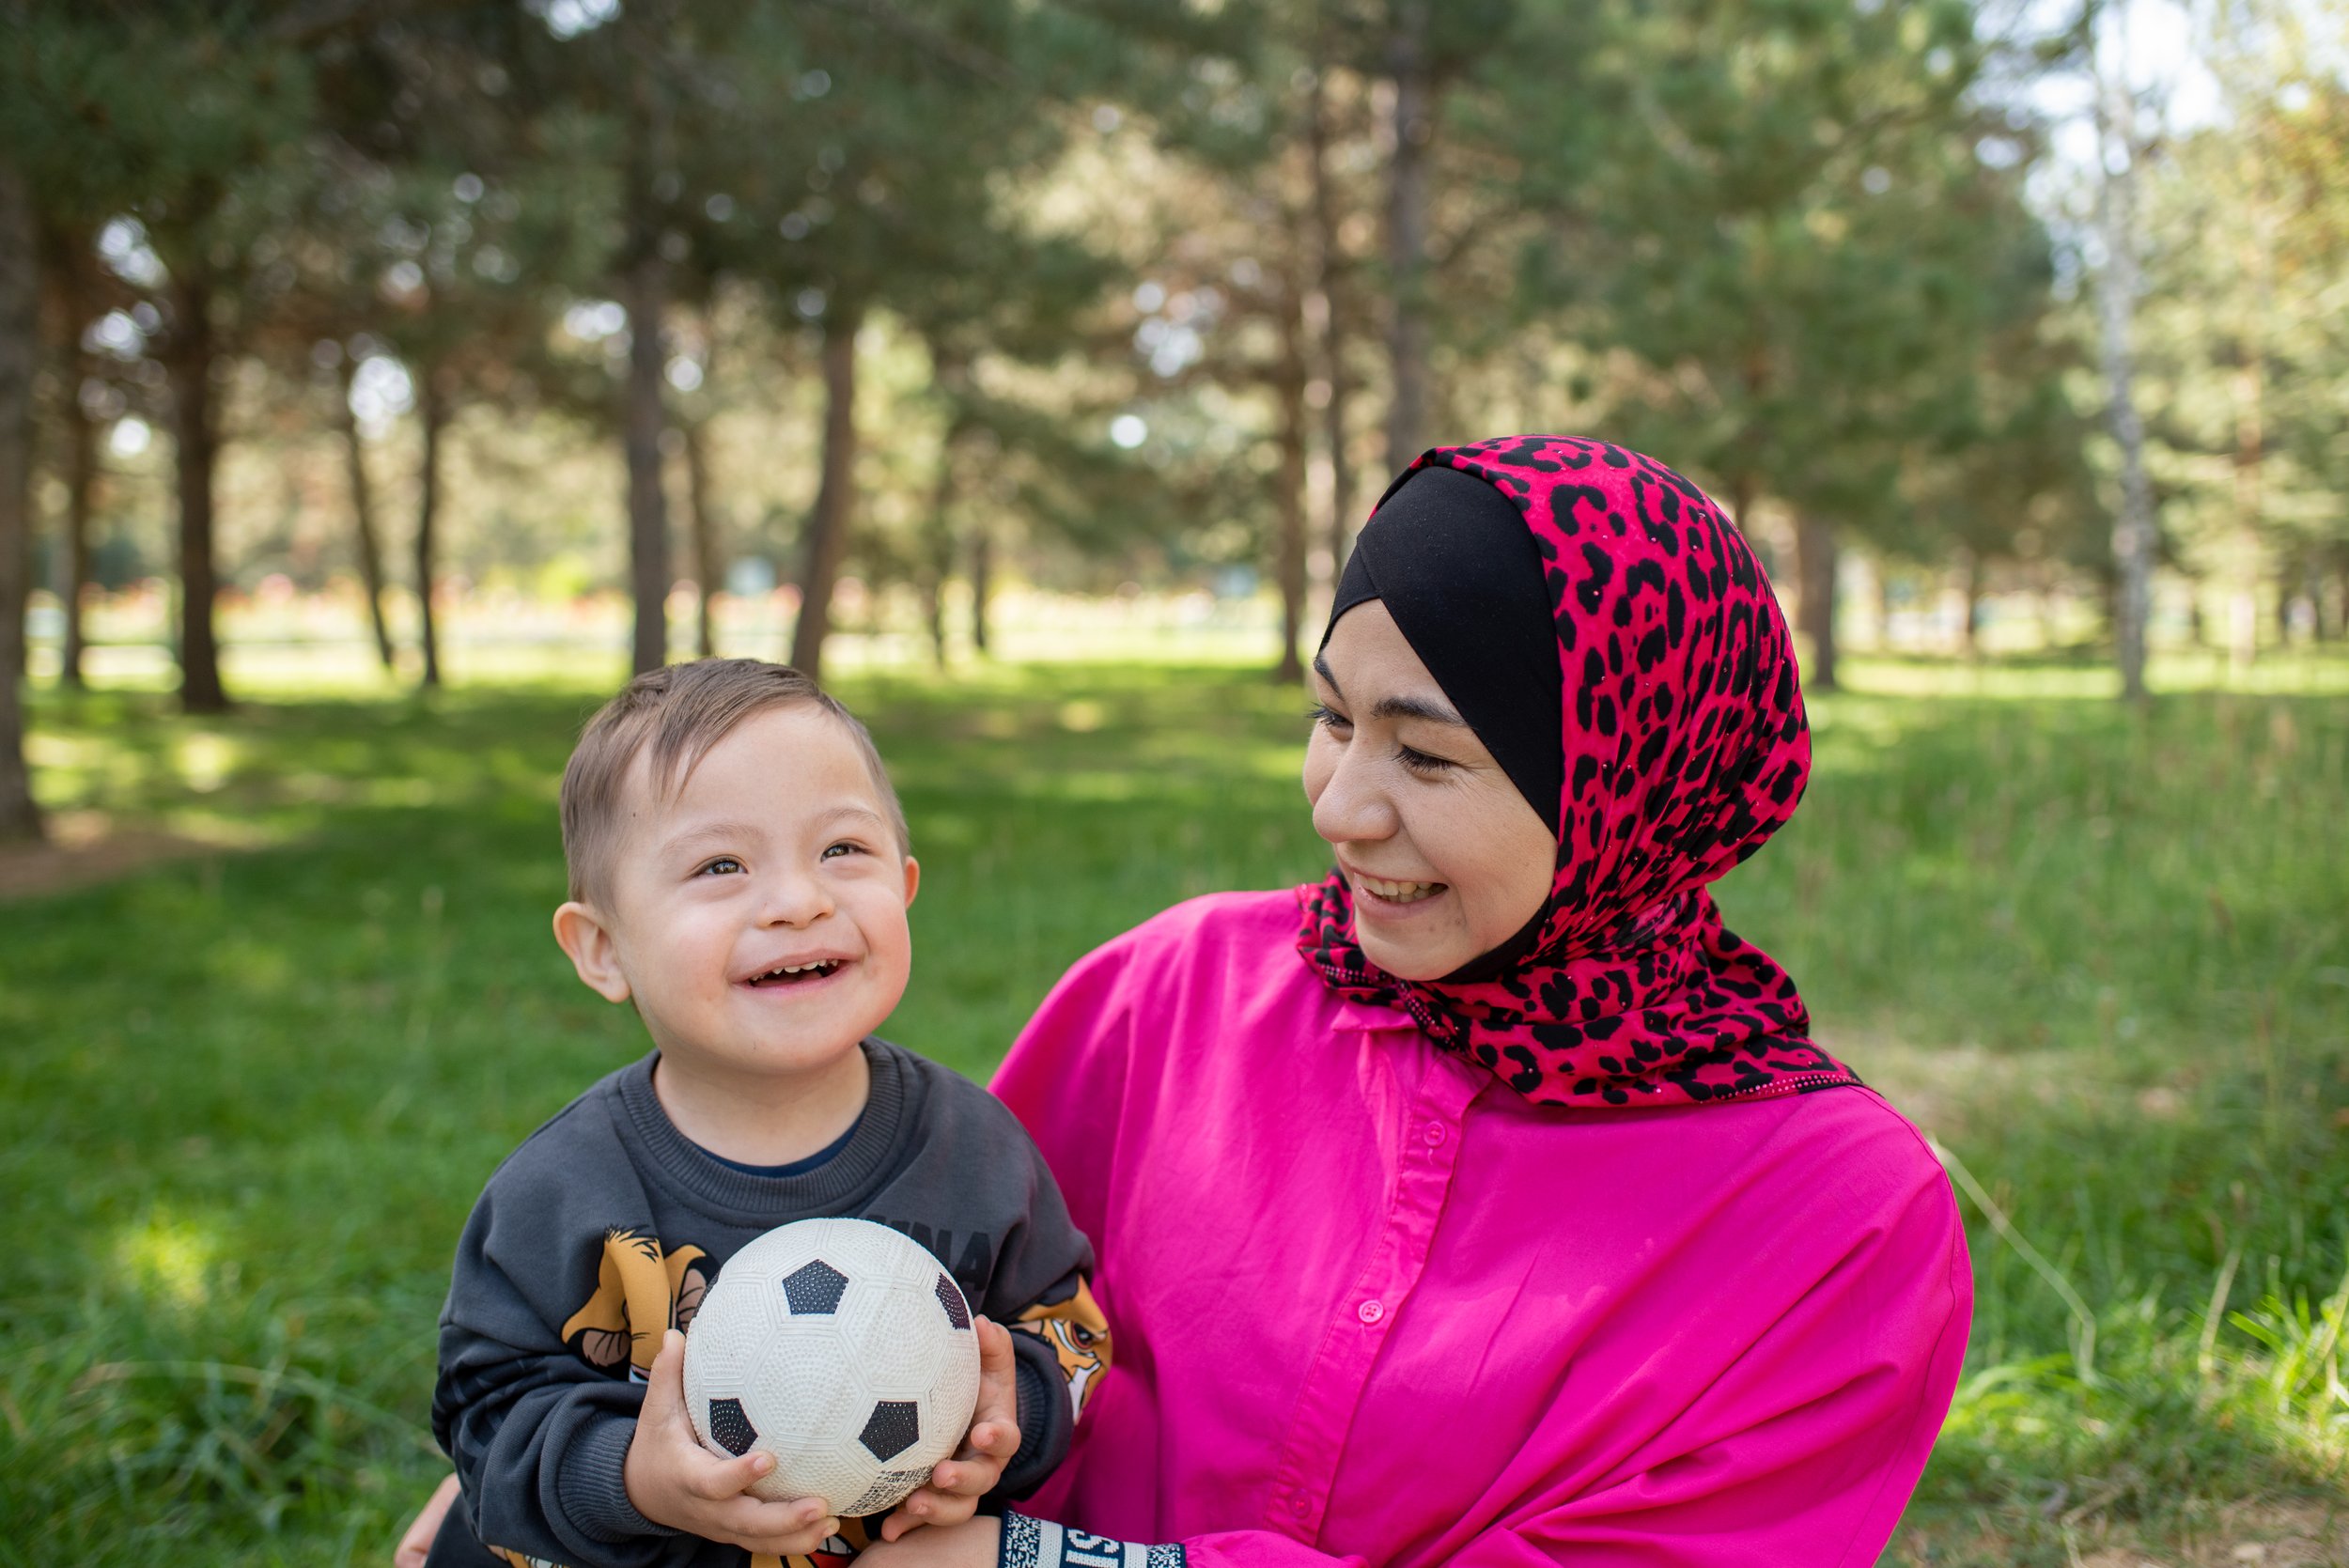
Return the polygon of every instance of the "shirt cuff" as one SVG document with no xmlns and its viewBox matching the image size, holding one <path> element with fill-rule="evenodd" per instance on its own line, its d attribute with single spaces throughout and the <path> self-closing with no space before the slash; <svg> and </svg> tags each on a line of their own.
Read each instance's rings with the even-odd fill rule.
<svg viewBox="0 0 2349 1568">
<path fill-rule="evenodd" d="M 998 1568 L 1187 1568 L 1187 1553 L 1180 1544 L 1147 1545 L 1116 1541 L 1066 1529 L 1056 1523 L 1008 1512 L 1003 1515 Z"/>
<path fill-rule="evenodd" d="M 593 1421 L 567 1447 L 556 1478 L 557 1501 L 563 1512 L 580 1531 L 595 1539 L 611 1542 L 647 1536 L 671 1536 L 681 1532 L 646 1518 L 628 1498 L 624 1467 L 637 1422 L 632 1419 L 613 1418 Z"/>
</svg>

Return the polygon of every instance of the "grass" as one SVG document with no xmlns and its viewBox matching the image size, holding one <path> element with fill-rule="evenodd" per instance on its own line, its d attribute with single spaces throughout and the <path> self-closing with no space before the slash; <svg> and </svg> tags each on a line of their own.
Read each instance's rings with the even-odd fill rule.
<svg viewBox="0 0 2349 1568">
<path fill-rule="evenodd" d="M 0 1186 L 18 1239 L 0 1280 L 0 1562 L 373 1563 L 442 1467 L 424 1426 L 435 1318 L 455 1232 L 490 1166 L 582 1084 L 642 1048 L 633 1020 L 578 987 L 545 932 L 562 881 L 552 787 L 590 690 L 546 684 L 411 698 L 278 697 L 213 722 L 177 718 L 147 694 L 40 695 L 35 713 L 44 791 L 59 806 L 234 845 L 81 891 L 0 905 Z M 1981 1298 L 1966 1385 L 1891 1561 L 1956 1564 L 2128 1562 L 2341 1561 L 2349 1464 L 2349 683 L 2335 660 L 2289 691 L 2179 695 L 2130 716 L 2064 667 L 1855 666 L 1861 691 L 1816 704 L 1820 768 L 1802 815 L 1721 891 L 1732 924 L 1789 963 L 1831 1043 L 1940 1140 L 1966 1187 Z M 1296 790 L 1302 698 L 1225 667 L 1069 666 L 993 669 L 952 681 L 871 671 L 847 683 L 899 775 L 925 868 L 914 986 L 890 1033 L 981 1076 L 1061 968 L 1095 942 L 1190 893 L 1303 879 L 1325 864 Z"/>
</svg>

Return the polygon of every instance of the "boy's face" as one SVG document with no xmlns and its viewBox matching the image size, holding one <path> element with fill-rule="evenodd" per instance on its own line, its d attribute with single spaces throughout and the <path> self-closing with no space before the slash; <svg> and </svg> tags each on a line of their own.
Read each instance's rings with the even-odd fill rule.
<svg viewBox="0 0 2349 1568">
<path fill-rule="evenodd" d="M 614 1001 L 631 997 L 661 1050 L 708 1070 L 791 1075 L 829 1066 L 881 1023 L 900 1000 L 910 971 L 908 911 L 918 883 L 918 864 L 897 846 L 884 802 L 846 727 L 813 706 L 769 709 L 743 722 L 704 757 L 671 801 L 656 800 L 644 756 L 634 766 L 604 904 L 566 903 L 555 917 L 556 936 L 588 985 Z"/>
</svg>

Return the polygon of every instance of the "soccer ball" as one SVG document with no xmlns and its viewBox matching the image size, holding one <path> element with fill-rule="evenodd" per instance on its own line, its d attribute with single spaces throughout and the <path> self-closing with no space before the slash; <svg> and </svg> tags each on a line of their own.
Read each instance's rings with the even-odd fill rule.
<svg viewBox="0 0 2349 1568">
<path fill-rule="evenodd" d="M 687 1337 L 683 1378 L 689 1418 L 704 1447 L 732 1457 L 758 1449 L 773 1454 L 776 1466 L 751 1489 L 770 1501 L 819 1496 L 837 1517 L 861 1517 L 888 1510 L 921 1484 L 965 1436 L 976 1405 L 981 1361 L 971 1308 L 956 1282 L 927 1250 L 892 1229 L 862 1219 L 822 1219 L 786 1224 L 752 1241 L 724 1263 L 694 1315 Z"/>
</svg>

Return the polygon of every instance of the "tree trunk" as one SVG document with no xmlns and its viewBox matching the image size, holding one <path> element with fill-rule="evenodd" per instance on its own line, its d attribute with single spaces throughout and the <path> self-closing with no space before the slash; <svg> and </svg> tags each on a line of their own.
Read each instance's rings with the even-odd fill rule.
<svg viewBox="0 0 2349 1568">
<path fill-rule="evenodd" d="M 1390 332 L 1391 399 L 1386 435 L 1388 469 L 1396 473 L 1417 457 L 1427 444 L 1427 349 L 1425 263 L 1428 148 L 1432 136 L 1430 72 L 1426 56 L 1427 0 L 1396 0 L 1386 59 L 1393 83 L 1392 131 L 1394 145 L 1390 174 L 1387 243 L 1392 314 Z"/>
<path fill-rule="evenodd" d="M 1980 619 L 1985 585 L 1984 561 L 1978 551 L 1968 551 L 1966 556 L 1962 584 L 1964 606 L 1963 649 L 1965 658 L 1970 662 L 1981 658 Z"/>
<path fill-rule="evenodd" d="M 396 657 L 383 609 L 383 573 L 371 484 L 366 467 L 363 437 L 349 399 L 356 368 L 354 358 L 347 353 L 341 357 L 336 425 L 344 442 L 355 534 L 355 550 L 381 663 L 388 673 L 396 667 Z"/>
<path fill-rule="evenodd" d="M 697 593 L 696 628 L 696 654 L 703 659 L 715 657 L 713 602 L 720 580 L 718 528 L 710 494 L 706 432 L 698 420 L 680 428 L 688 480 L 689 524 Z"/>
<path fill-rule="evenodd" d="M 90 573 L 90 529 L 99 472 L 99 427 L 83 405 L 79 393 L 82 354 L 77 342 L 69 353 L 70 382 L 61 404 L 69 425 L 69 440 L 64 572 L 59 590 L 64 623 L 61 671 L 62 684 L 78 691 L 86 685 L 86 631 L 83 601 Z"/>
<path fill-rule="evenodd" d="M 630 338 L 625 405 L 624 441 L 627 463 L 631 587 L 634 602 L 632 669 L 640 674 L 665 664 L 668 651 L 666 600 L 671 584 L 667 514 L 663 490 L 661 435 L 666 422 L 661 391 L 663 365 L 661 333 L 667 270 L 650 232 L 637 236 L 642 248 L 625 278 Z"/>
<path fill-rule="evenodd" d="M 2134 397 L 2133 313 L 2139 290 L 2135 188 L 2146 146 L 2134 132 L 2135 108 L 2123 85 L 2109 79 L 2103 85 L 2100 118 L 2100 156 L 2113 134 L 2121 138 L 2126 157 L 2123 168 L 2114 171 L 2109 156 L 2102 156 L 2099 216 L 2108 260 L 2098 297 L 2102 349 L 2113 436 L 2120 450 L 2122 500 L 2113 531 L 2113 550 L 2118 577 L 2112 608 L 2116 655 L 2124 702 L 2142 702 L 2147 694 L 2145 673 L 2156 524 L 2151 485 L 2145 464 L 2143 424 Z"/>
<path fill-rule="evenodd" d="M 91 357 L 82 345 L 81 334 L 100 314 L 104 303 L 95 277 L 93 236 L 77 226 L 58 226 L 47 232 L 42 253 L 64 314 L 64 334 L 57 365 L 62 384 L 60 412 L 67 424 L 65 545 L 57 586 L 63 619 L 60 683 L 77 691 L 86 685 L 86 629 L 83 600 L 89 579 L 90 533 L 101 471 L 99 445 L 103 429 L 91 416 L 80 394 L 92 370 Z"/>
<path fill-rule="evenodd" d="M 1301 303 L 1294 288 L 1284 289 L 1281 306 L 1281 355 L 1274 383 L 1279 411 L 1276 514 L 1278 532 L 1273 570 L 1281 600 L 1281 646 L 1271 678 L 1284 684 L 1302 682 L 1303 667 L 1298 651 L 1305 618 L 1307 525 L 1305 503 L 1308 413 L 1305 404 L 1306 362 Z"/>
<path fill-rule="evenodd" d="M 1730 489 L 1731 520 L 1741 532 L 1746 534 L 1750 543 L 1755 543 L 1750 531 L 1750 514 L 1757 495 L 1757 485 L 1754 475 L 1747 471 L 1741 470 L 1733 474 Z"/>
<path fill-rule="evenodd" d="M 942 670 L 947 666 L 949 651 L 944 605 L 945 587 L 952 574 L 956 539 L 951 512 L 957 489 L 956 482 L 958 449 L 976 427 L 969 418 L 957 414 L 941 439 L 938 467 L 925 523 L 926 556 L 923 568 L 925 612 L 936 666 Z"/>
<path fill-rule="evenodd" d="M 857 435 L 855 424 L 856 339 L 863 310 L 835 301 L 826 321 L 821 355 L 826 398 L 819 487 L 808 527 L 801 583 L 801 603 L 793 639 L 791 664 L 819 680 L 822 644 L 830 629 L 830 601 L 846 550 L 854 492 Z"/>
<path fill-rule="evenodd" d="M 210 284 L 195 261 L 176 269 L 172 282 L 173 320 L 163 358 L 171 393 L 179 521 L 181 706 L 189 713 L 218 713 L 229 706 L 219 672 L 219 651 L 214 623 L 217 579 L 214 550 L 214 478 L 218 444 L 213 379 L 215 346 L 209 316 Z"/>
<path fill-rule="evenodd" d="M 1831 524 L 1807 510 L 1798 516 L 1797 533 L 1798 598 L 1797 602 L 1797 629 L 1808 641 L 1811 658 L 1801 671 L 1805 688 L 1817 693 L 1837 690 L 1837 649 L 1835 627 L 1838 543 Z"/>
<path fill-rule="evenodd" d="M 436 529 L 439 506 L 443 437 L 450 416 L 448 391 L 443 383 L 444 372 L 434 365 L 418 378 L 418 410 L 422 436 L 416 521 L 413 542 L 413 568 L 418 606 L 418 637 L 422 663 L 421 683 L 425 689 L 437 689 L 442 683 L 433 600 L 436 579 Z"/>
<path fill-rule="evenodd" d="M 983 657 L 989 653 L 989 629 L 988 608 L 991 590 L 993 557 L 993 539 L 985 520 L 973 523 L 971 541 L 972 639 L 974 652 Z"/>
<path fill-rule="evenodd" d="M 1342 579 L 1354 528 L 1352 477 L 1348 452 L 1346 410 L 1349 389 L 1346 368 L 1345 258 L 1339 232 L 1336 192 L 1329 160 L 1330 132 L 1326 86 L 1329 66 L 1319 62 L 1315 69 L 1308 111 L 1316 277 L 1315 286 L 1323 303 L 1319 355 L 1329 399 L 1323 411 L 1324 437 L 1331 475 L 1327 536 L 1332 585 Z"/>
<path fill-rule="evenodd" d="M 23 745 L 26 641 L 23 615 L 29 582 L 32 510 L 31 482 L 32 394 L 38 348 L 38 277 L 34 221 L 28 186 L 12 164 L 0 161 L 0 842 L 39 839 L 43 828 L 32 792 Z"/>
</svg>

